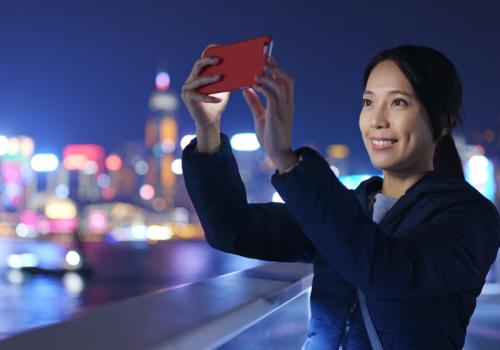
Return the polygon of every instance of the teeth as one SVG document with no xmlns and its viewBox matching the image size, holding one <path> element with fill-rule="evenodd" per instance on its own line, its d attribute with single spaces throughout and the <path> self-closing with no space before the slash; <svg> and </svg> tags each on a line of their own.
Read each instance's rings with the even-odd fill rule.
<svg viewBox="0 0 500 350">
<path fill-rule="evenodd" d="M 387 145 L 395 143 L 395 141 L 389 140 L 372 140 L 372 142 L 376 145 Z"/>
</svg>

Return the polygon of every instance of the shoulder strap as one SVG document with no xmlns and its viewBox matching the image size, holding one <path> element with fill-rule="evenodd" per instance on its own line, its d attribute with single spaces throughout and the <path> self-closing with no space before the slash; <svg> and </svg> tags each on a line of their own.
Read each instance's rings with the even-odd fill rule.
<svg viewBox="0 0 500 350">
<path fill-rule="evenodd" d="M 373 350 L 383 350 L 383 347 L 380 341 L 379 337 L 375 328 L 367 307 L 365 297 L 363 293 L 358 289 L 358 297 L 366 330 Z"/>
</svg>

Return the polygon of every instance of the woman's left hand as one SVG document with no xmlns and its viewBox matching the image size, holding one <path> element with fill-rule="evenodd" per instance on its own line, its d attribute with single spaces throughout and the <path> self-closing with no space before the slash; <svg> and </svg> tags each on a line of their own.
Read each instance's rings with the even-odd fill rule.
<svg viewBox="0 0 500 350">
<path fill-rule="evenodd" d="M 252 112 L 257 138 L 267 155 L 271 160 L 279 171 L 282 172 L 294 165 L 298 160 L 291 148 L 291 136 L 294 107 L 294 80 L 292 76 L 279 67 L 273 59 L 270 63 L 265 66 L 266 74 L 263 76 L 256 77 L 257 84 L 251 89 L 247 89 L 243 90 L 244 97 Z M 266 107 L 264 107 L 255 91 L 263 94 L 266 100 Z"/>
</svg>

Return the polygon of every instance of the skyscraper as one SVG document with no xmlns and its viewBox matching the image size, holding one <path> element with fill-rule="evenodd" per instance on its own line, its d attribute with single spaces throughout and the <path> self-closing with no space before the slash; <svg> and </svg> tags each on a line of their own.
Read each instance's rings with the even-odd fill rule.
<svg viewBox="0 0 500 350">
<path fill-rule="evenodd" d="M 150 95 L 149 106 L 151 113 L 146 124 L 145 137 L 147 150 L 149 154 L 148 165 L 148 171 L 145 178 L 145 184 L 147 191 L 142 191 L 147 195 L 142 198 L 149 202 L 155 211 L 162 211 L 174 206 L 176 180 L 176 176 L 172 169 L 172 164 L 174 160 L 174 152 L 177 144 L 178 134 L 178 126 L 175 114 L 178 108 L 179 102 L 177 95 L 170 91 L 169 92 L 170 78 L 167 72 L 159 72 L 156 77 L 156 90 Z"/>
</svg>

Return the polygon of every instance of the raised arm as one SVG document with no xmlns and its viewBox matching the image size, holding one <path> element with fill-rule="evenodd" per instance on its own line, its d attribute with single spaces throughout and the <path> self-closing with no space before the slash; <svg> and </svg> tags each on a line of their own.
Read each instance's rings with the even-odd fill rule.
<svg viewBox="0 0 500 350">
<path fill-rule="evenodd" d="M 459 292 L 482 287 L 486 274 L 496 255 L 499 242 L 500 227 L 498 213 L 492 203 L 478 196 L 444 209 L 431 220 L 414 226 L 406 232 L 400 232 L 401 238 L 396 238 L 388 235 L 366 215 L 355 195 L 345 188 L 330 169 L 327 162 L 315 151 L 307 147 L 297 150 L 302 156 L 302 162 L 290 172 L 282 175 L 273 174 L 272 183 L 286 203 L 290 211 L 317 249 L 343 277 L 367 294 L 391 298 L 413 298 Z"/>
<path fill-rule="evenodd" d="M 275 261 L 311 261 L 315 250 L 313 246 L 283 203 L 270 203 L 248 204 L 246 193 L 227 135 L 220 133 L 221 144 L 218 152 L 210 153 L 196 152 L 197 139 L 192 140 L 190 144 L 183 150 L 182 163 L 183 171 L 186 187 L 197 212 L 204 230 L 207 242 L 216 249 L 252 258 Z"/>
</svg>

